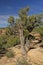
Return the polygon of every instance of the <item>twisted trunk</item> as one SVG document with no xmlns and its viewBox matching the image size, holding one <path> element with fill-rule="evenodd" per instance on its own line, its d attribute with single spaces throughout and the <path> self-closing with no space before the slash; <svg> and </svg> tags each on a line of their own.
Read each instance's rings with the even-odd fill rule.
<svg viewBox="0 0 43 65">
<path fill-rule="evenodd" d="M 24 38 L 23 33 L 23 29 L 19 29 L 20 38 L 21 46 L 21 50 L 23 55 L 27 54 L 26 53 L 25 47 Z"/>
<path fill-rule="evenodd" d="M 26 42 L 25 47 L 27 53 L 29 49 L 30 44 L 29 46 L 30 43 L 28 39 L 29 38 L 26 38 Z"/>
</svg>

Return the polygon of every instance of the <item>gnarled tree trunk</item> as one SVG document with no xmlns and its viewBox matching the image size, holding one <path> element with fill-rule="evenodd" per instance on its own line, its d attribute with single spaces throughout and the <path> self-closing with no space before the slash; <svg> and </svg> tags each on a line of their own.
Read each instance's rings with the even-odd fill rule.
<svg viewBox="0 0 43 65">
<path fill-rule="evenodd" d="M 25 48 L 27 53 L 29 49 L 30 44 L 29 46 L 30 43 L 27 37 L 26 39 Z"/>
<path fill-rule="evenodd" d="M 23 55 L 27 54 L 26 53 L 25 47 L 24 38 L 23 33 L 23 29 L 19 29 L 20 38 L 21 46 L 21 50 Z"/>
</svg>

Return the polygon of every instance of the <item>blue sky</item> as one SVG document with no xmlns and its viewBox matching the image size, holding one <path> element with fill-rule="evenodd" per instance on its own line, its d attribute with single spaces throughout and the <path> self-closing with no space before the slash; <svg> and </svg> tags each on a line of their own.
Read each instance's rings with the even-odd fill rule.
<svg viewBox="0 0 43 65">
<path fill-rule="evenodd" d="M 16 16 L 14 17 L 17 18 L 18 17 L 18 13 L 19 9 L 29 6 L 30 7 L 29 14 L 30 15 L 43 13 L 43 0 L 0 0 L 0 27 L 6 27 L 8 25 L 7 20 L 10 15 Z"/>
</svg>

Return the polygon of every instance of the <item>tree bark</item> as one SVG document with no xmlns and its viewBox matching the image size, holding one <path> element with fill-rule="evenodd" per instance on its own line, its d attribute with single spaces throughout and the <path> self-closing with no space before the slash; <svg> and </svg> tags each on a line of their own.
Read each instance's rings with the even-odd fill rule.
<svg viewBox="0 0 43 65">
<path fill-rule="evenodd" d="M 30 42 L 29 42 L 28 38 L 26 38 L 26 42 L 25 47 L 27 53 L 28 51 L 30 46 Z"/>
<path fill-rule="evenodd" d="M 20 38 L 21 46 L 21 50 L 23 55 L 27 54 L 26 53 L 25 47 L 24 38 L 23 33 L 23 29 L 19 29 Z"/>
</svg>

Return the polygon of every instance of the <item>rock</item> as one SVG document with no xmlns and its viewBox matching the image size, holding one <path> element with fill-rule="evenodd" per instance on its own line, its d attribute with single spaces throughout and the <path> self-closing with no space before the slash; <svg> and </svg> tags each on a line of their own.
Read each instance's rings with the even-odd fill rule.
<svg viewBox="0 0 43 65">
<path fill-rule="evenodd" d="M 43 50 L 41 53 L 41 49 L 42 51 L 43 49 L 39 48 L 35 49 L 31 49 L 28 53 L 28 57 L 32 63 L 32 64 L 37 65 L 43 65 L 43 52 L 42 54 Z"/>
</svg>

